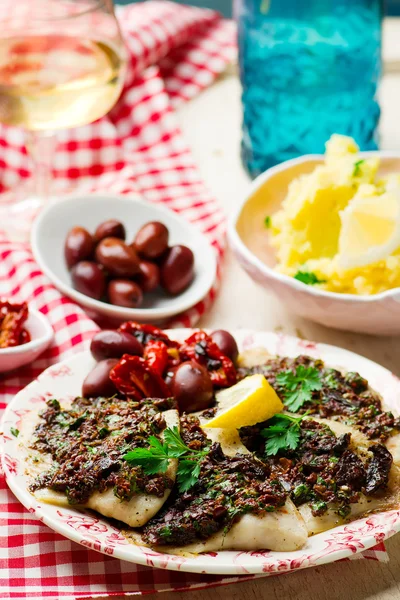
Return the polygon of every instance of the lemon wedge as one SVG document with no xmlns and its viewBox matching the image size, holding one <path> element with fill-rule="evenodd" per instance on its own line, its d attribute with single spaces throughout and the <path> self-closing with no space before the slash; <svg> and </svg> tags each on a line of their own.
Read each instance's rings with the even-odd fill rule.
<svg viewBox="0 0 400 600">
<path fill-rule="evenodd" d="M 355 197 L 341 213 L 342 226 L 339 241 L 339 249 L 337 259 L 338 267 L 346 270 L 371 264 L 390 256 L 400 245 L 400 189 L 388 191 L 381 195 L 371 195 Z"/>
<path fill-rule="evenodd" d="M 217 409 L 215 417 L 203 424 L 203 427 L 210 428 L 221 428 L 236 429 L 245 426 L 253 425 L 271 418 L 277 413 L 283 411 L 283 405 L 275 391 L 262 374 L 255 374 L 244 379 L 230 388 L 220 391 L 217 395 Z"/>
</svg>

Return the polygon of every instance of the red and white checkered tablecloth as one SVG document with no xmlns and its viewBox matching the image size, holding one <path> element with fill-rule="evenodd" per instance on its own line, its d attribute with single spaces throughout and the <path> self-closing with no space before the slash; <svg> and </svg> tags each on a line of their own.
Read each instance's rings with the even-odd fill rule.
<svg viewBox="0 0 400 600">
<path fill-rule="evenodd" d="M 159 202 L 182 214 L 206 234 L 221 259 L 224 251 L 224 217 L 218 205 L 205 189 L 176 121 L 173 108 L 194 96 L 213 81 L 236 56 L 234 24 L 220 19 L 216 12 L 162 2 L 152 2 L 121 8 L 118 14 L 131 59 L 127 83 L 121 99 L 108 116 L 89 126 L 61 133 L 55 159 L 54 177 L 59 190 L 97 190 L 140 195 L 152 202 Z M 157 591 L 192 589 L 241 581 L 255 576 L 231 577 L 200 575 L 158 570 L 126 563 L 87 549 L 65 539 L 34 518 L 13 496 L 0 474 L 0 598 L 58 599 L 145 594 Z M 86 348 L 97 327 L 77 305 L 59 294 L 37 267 L 27 244 L 11 242 L 4 235 L 0 237 L 0 294 L 27 301 L 46 314 L 55 331 L 55 344 L 32 365 L 6 377 L 0 377 L 0 413 L 16 393 L 49 365 Z M 13 186 L 21 179 L 30 176 L 23 131 L 0 126 L 0 191 Z M 207 299 L 179 318 L 178 323 L 185 326 L 193 325 L 207 308 L 215 293 L 215 288 Z M 388 560 L 382 544 L 358 556 L 375 560 Z"/>
</svg>

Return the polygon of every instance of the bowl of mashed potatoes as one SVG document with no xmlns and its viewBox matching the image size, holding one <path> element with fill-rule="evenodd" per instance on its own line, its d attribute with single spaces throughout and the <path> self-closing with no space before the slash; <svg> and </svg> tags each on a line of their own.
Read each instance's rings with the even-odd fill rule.
<svg viewBox="0 0 400 600">
<path fill-rule="evenodd" d="M 400 152 L 360 152 L 354 140 L 345 136 L 335 135 L 327 142 L 325 155 L 309 155 L 285 162 L 266 171 L 253 182 L 248 194 L 231 221 L 229 229 L 229 242 L 240 263 L 254 280 L 276 295 L 295 313 L 327 326 L 350 331 L 386 335 L 400 334 Z"/>
</svg>

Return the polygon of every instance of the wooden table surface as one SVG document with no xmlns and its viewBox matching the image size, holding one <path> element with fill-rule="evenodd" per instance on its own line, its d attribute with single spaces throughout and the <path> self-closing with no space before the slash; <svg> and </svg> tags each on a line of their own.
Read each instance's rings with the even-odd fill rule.
<svg viewBox="0 0 400 600">
<path fill-rule="evenodd" d="M 400 598 L 400 534 L 386 542 L 390 560 L 387 564 L 364 560 L 335 563 L 280 576 L 276 576 L 207 590 L 179 593 L 164 593 L 161 600 L 261 600 L 265 599 L 316 600 L 396 600 Z M 343 347 L 363 355 L 385 366 L 400 375 L 400 338 L 381 338 L 336 331 L 317 325 L 288 313 L 277 300 L 255 285 L 239 266 L 228 251 L 220 294 L 212 309 L 200 324 L 205 327 L 234 329 L 241 327 L 278 331 Z M 228 216 L 245 194 L 249 181 L 241 165 L 239 157 L 240 131 L 240 89 L 236 75 L 228 74 L 213 86 L 181 109 L 178 114 L 180 124 L 191 147 L 205 181 L 223 206 Z M 400 21 L 394 26 L 393 20 L 390 27 L 391 43 L 386 45 L 385 54 L 392 59 L 382 84 L 381 99 L 383 114 L 381 125 L 381 146 L 385 149 L 400 149 L 400 121 L 398 108 L 400 95 L 400 73 L 397 69 L 400 31 Z"/>
</svg>

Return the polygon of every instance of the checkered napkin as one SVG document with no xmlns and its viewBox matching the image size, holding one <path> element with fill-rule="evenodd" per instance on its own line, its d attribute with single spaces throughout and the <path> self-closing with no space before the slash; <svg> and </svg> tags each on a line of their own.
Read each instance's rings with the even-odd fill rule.
<svg viewBox="0 0 400 600">
<path fill-rule="evenodd" d="M 203 230 L 221 258 L 223 252 L 224 220 L 217 203 L 208 196 L 177 126 L 173 109 L 211 83 L 235 55 L 234 32 L 232 23 L 221 20 L 215 12 L 178 6 L 168 2 L 148 2 L 144 4 L 122 8 L 119 17 L 131 56 L 130 70 L 124 94 L 110 115 L 94 124 L 60 135 L 54 173 L 59 189 L 67 191 L 72 185 L 80 190 L 99 190 L 142 195 L 150 201 L 163 203 L 184 216 Z M 80 546 L 55 533 L 25 510 L 8 490 L 4 478 L 0 474 L 0 598 L 58 599 L 143 594 L 157 591 L 195 589 L 250 579 L 254 576 L 228 577 L 189 574 L 153 569 L 120 561 Z M 86 348 L 97 327 L 79 307 L 58 293 L 36 266 L 27 244 L 12 242 L 0 236 L 0 293 L 17 299 L 25 299 L 47 316 L 55 332 L 55 344 L 33 364 L 5 378 L 0 376 L 0 413 L 16 393 L 48 366 Z M 0 178 L 3 189 L 16 185 L 19 179 L 29 176 L 29 165 L 25 151 L 23 132 L 4 128 L 0 130 Z M 192 325 L 206 309 L 213 296 L 213 291 L 208 299 L 180 318 L 180 325 Z M 383 544 L 364 553 L 364 557 L 379 560 L 388 559 Z"/>
</svg>

